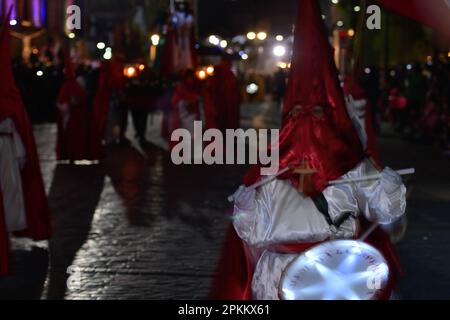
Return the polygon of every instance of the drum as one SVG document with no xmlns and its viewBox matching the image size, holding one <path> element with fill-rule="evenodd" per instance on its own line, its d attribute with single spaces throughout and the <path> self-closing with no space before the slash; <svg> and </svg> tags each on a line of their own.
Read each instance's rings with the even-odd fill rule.
<svg viewBox="0 0 450 320">
<path fill-rule="evenodd" d="M 321 244 L 307 251 L 293 260 L 287 267 L 282 275 L 279 288 L 279 296 L 281 300 L 376 300 L 386 287 L 389 277 L 389 267 L 383 255 L 375 248 L 361 241 L 349 240 L 337 240 Z"/>
</svg>

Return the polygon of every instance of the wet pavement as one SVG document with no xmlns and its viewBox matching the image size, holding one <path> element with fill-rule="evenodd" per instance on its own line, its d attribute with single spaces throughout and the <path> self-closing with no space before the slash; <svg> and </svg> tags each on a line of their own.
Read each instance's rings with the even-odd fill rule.
<svg viewBox="0 0 450 320">
<path fill-rule="evenodd" d="M 132 145 L 109 147 L 107 160 L 97 166 L 75 166 L 59 164 L 54 160 L 55 125 L 36 126 L 35 131 L 56 234 L 49 242 L 33 243 L 23 240 L 13 239 L 14 273 L 9 277 L 0 279 L 0 298 L 55 299 L 207 299 L 215 265 L 229 221 L 227 197 L 239 184 L 247 168 L 242 166 L 189 166 L 177 167 L 172 165 L 163 143 L 158 137 L 160 118 L 157 114 L 150 120 L 148 138 L 155 144 L 142 148 L 134 144 L 132 128 L 129 133 Z M 400 284 L 399 294 L 401 298 L 450 298 L 450 277 L 447 273 L 450 267 L 450 162 L 434 145 L 405 142 L 394 135 L 386 134 L 380 140 L 380 146 L 386 164 L 394 168 L 416 167 L 418 174 L 407 182 L 410 188 L 408 232 L 397 247 L 407 275 Z M 243 125 L 247 127 L 277 127 L 279 118 L 276 107 L 269 104 L 254 104 L 243 107 Z"/>
</svg>

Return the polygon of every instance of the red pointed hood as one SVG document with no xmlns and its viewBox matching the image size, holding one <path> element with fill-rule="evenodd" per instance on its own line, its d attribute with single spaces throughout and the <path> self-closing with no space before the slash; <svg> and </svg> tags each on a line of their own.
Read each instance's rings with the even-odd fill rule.
<svg viewBox="0 0 450 320">
<path fill-rule="evenodd" d="M 280 167 L 299 166 L 306 164 L 315 169 L 316 173 L 307 177 L 303 191 L 307 196 L 315 196 L 324 190 L 330 181 L 343 175 L 355 167 L 364 157 L 363 151 L 356 132 L 347 113 L 343 92 L 338 78 L 338 74 L 333 57 L 333 53 L 321 15 L 319 0 L 300 0 L 298 17 L 296 25 L 292 65 L 284 107 L 284 121 L 280 136 L 279 146 L 280 150 Z M 298 174 L 292 173 L 283 178 L 291 180 L 296 187 L 300 180 Z M 247 184 L 250 176 L 255 175 L 253 170 L 246 179 Z"/>
<path fill-rule="evenodd" d="M 345 109 L 343 103 L 343 97 L 338 78 L 338 73 L 335 64 L 333 50 L 329 42 L 327 33 L 322 18 L 318 0 L 300 0 L 298 19 L 296 25 L 291 72 L 284 105 L 284 115 L 287 116 L 295 106 L 300 104 L 305 107 L 316 106 L 314 105 L 329 106 L 336 114 L 336 121 L 346 118 L 342 114 Z"/>
</svg>

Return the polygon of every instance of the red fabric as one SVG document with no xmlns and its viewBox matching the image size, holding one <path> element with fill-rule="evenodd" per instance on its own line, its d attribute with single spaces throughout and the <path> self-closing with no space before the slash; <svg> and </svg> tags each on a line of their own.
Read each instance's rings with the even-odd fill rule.
<svg viewBox="0 0 450 320">
<path fill-rule="evenodd" d="M 204 103 L 205 121 L 205 125 L 207 129 L 222 129 L 218 124 L 219 119 L 218 114 L 217 94 L 216 89 L 216 79 L 210 77 L 204 84 L 203 91 Z"/>
<path fill-rule="evenodd" d="M 395 13 L 419 22 L 435 29 L 440 34 L 448 40 L 450 40 L 450 5 L 447 0 L 433 0 L 429 1 L 419 0 L 378 0 L 379 3 L 387 9 Z"/>
<path fill-rule="evenodd" d="M 196 47 L 197 43 L 196 38 L 195 28 L 193 28 L 192 27 L 190 40 L 191 40 L 190 46 L 192 63 L 192 69 L 195 70 L 198 68 L 200 57 L 198 54 Z"/>
<path fill-rule="evenodd" d="M 214 111 L 215 123 L 218 129 L 224 132 L 227 129 L 238 129 L 240 126 L 240 105 L 241 101 L 240 92 L 237 79 L 231 69 L 231 65 L 229 61 L 225 59 L 223 59 L 220 65 L 215 68 L 215 73 L 213 77 L 210 81 L 208 91 L 214 107 Z"/>
<path fill-rule="evenodd" d="M 223 250 L 216 271 L 216 276 L 213 283 L 211 294 L 211 299 L 216 300 L 252 300 L 252 292 L 251 285 L 253 277 L 253 269 L 243 241 L 238 236 L 233 227 L 231 226 L 228 232 Z"/>
<path fill-rule="evenodd" d="M 90 159 L 90 141 L 89 143 L 90 114 L 88 108 L 87 93 L 77 81 L 73 65 L 68 51 L 66 51 L 65 58 L 65 71 L 66 77 L 59 94 L 57 101 L 58 104 L 69 104 L 70 115 L 65 129 L 63 125 L 63 116 L 60 111 L 57 116 L 58 127 L 57 156 L 58 160 L 83 160 Z"/>
<path fill-rule="evenodd" d="M 126 84 L 123 73 L 124 63 L 120 60 L 115 58 L 111 61 L 104 61 L 101 67 L 93 109 L 92 119 L 90 131 L 91 138 L 90 139 L 91 144 L 90 149 L 92 159 L 100 159 L 104 158 L 105 154 L 103 143 L 105 136 L 107 125 L 111 95 L 114 92 L 120 94 L 125 90 Z"/>
<path fill-rule="evenodd" d="M 404 96 L 400 95 L 399 91 L 397 88 L 393 88 L 392 90 L 391 88 L 389 99 L 389 106 L 392 110 L 393 109 L 401 110 L 406 108 L 408 103 L 407 99 Z"/>
<path fill-rule="evenodd" d="M 280 135 L 280 167 L 284 168 L 291 165 L 300 166 L 305 160 L 318 172 L 309 177 L 308 189 L 304 191 L 306 195 L 311 196 L 316 195 L 323 191 L 329 181 L 336 179 L 352 169 L 363 159 L 364 155 L 359 139 L 347 112 L 344 98 L 332 52 L 320 11 L 319 2 L 314 0 L 301 0 L 299 7 L 299 13 L 296 28 L 292 66 L 284 106 L 284 123 Z M 316 106 L 321 106 L 324 111 L 322 116 L 315 115 Z M 291 174 L 284 178 L 291 178 L 294 184 L 298 184 L 298 177 Z"/>
<path fill-rule="evenodd" d="M 109 109 L 110 91 L 108 80 L 111 76 L 111 65 L 109 61 L 105 61 L 101 67 L 100 72 L 93 109 L 92 123 L 90 132 L 91 134 L 91 150 L 90 150 L 92 159 L 101 159 L 105 157 L 105 151 L 103 146 L 103 142 L 105 135 L 107 125 L 107 121 Z"/>
<path fill-rule="evenodd" d="M 0 36 L 0 84 L 0 123 L 8 118 L 12 119 L 24 145 L 26 150 L 26 162 L 21 172 L 23 193 L 25 205 L 27 229 L 17 234 L 19 236 L 29 237 L 35 240 L 42 240 L 50 238 L 52 232 L 49 209 L 45 191 L 36 147 L 32 129 L 30 122 L 21 98 L 20 93 L 15 84 L 11 60 L 9 55 L 10 51 L 9 23 L 5 23 Z M 0 233 L 0 246 L 4 246 L 4 235 Z M 6 21 L 10 21 L 7 17 Z"/>
<path fill-rule="evenodd" d="M 189 112 L 196 114 L 196 120 L 200 120 L 200 114 L 199 101 L 200 95 L 199 84 L 193 76 L 185 79 L 177 85 L 172 100 L 173 111 L 172 116 L 172 132 L 177 129 L 181 128 L 181 121 L 179 111 L 179 106 L 180 102 L 184 102 L 189 103 L 187 107 Z M 169 147 L 171 148 L 177 143 L 171 142 Z"/>
<path fill-rule="evenodd" d="M 176 74 L 176 45 L 177 40 L 176 35 L 176 31 L 173 26 L 168 26 L 168 30 L 165 38 L 166 42 L 162 55 L 161 60 L 161 74 L 164 76 L 168 76 Z"/>
</svg>

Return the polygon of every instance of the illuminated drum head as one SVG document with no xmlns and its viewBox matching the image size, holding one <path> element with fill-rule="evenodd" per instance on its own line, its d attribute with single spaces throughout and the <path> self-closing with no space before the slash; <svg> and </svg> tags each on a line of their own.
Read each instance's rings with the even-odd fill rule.
<svg viewBox="0 0 450 320">
<path fill-rule="evenodd" d="M 329 242 L 319 245 L 299 256 L 287 267 L 282 276 L 279 289 L 280 299 L 285 300 L 374 300 L 386 286 L 389 276 L 389 269 L 386 261 L 379 251 L 366 243 L 350 240 L 338 240 Z"/>
</svg>

